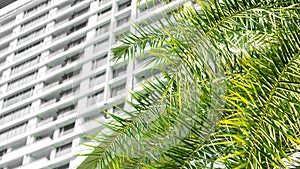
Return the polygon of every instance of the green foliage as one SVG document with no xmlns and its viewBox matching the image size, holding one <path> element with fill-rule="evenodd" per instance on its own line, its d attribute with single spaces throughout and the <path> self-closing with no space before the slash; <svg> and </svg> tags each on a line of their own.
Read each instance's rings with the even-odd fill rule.
<svg viewBox="0 0 300 169">
<path fill-rule="evenodd" d="M 147 27 L 135 26 L 136 33 L 127 35 L 122 41 L 123 46 L 112 49 L 116 59 L 126 59 L 133 60 L 138 55 L 142 55 L 147 45 L 151 48 L 150 52 L 156 65 L 164 74 L 164 78 L 145 82 L 142 93 L 137 91 L 132 93 L 132 101 L 128 101 L 132 108 L 129 112 L 124 110 L 124 115 L 120 117 L 111 115 L 115 120 L 105 125 L 110 129 L 112 134 L 92 137 L 100 146 L 94 146 L 94 152 L 86 155 L 90 158 L 83 164 L 83 168 L 152 168 L 188 169 L 209 168 L 250 168 L 254 169 L 277 168 L 287 168 L 296 164 L 296 160 L 291 158 L 292 154 L 298 152 L 300 148 L 300 48 L 300 10 L 299 0 L 225 0 L 219 1 L 215 0 L 205 1 L 198 0 L 196 3 L 202 8 L 197 10 L 192 6 L 186 6 L 175 11 L 172 18 L 167 17 L 159 18 L 160 22 L 154 26 L 147 22 Z"/>
</svg>

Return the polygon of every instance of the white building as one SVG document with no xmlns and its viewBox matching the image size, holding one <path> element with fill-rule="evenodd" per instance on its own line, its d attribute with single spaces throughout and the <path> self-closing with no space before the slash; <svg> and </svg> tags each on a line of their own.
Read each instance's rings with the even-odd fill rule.
<svg viewBox="0 0 300 169">
<path fill-rule="evenodd" d="M 81 157 L 75 157 L 74 154 L 79 153 L 81 148 L 80 144 L 85 140 L 83 134 L 99 127 L 92 119 L 105 120 L 102 110 L 116 113 L 116 109 L 112 105 L 124 106 L 123 97 L 129 97 L 126 91 L 139 87 L 138 83 L 144 78 L 151 76 L 150 71 L 143 67 L 144 60 L 140 60 L 127 64 L 121 63 L 115 64 L 110 61 L 111 56 L 110 47 L 119 45 L 118 40 L 121 32 L 133 31 L 131 22 L 140 21 L 167 8 L 180 5 L 183 0 L 175 0 L 165 5 L 158 5 L 153 7 L 151 3 L 148 9 L 144 6 L 146 0 L 142 0 L 140 9 L 136 8 L 136 0 L 18 0 L 0 9 L 0 140 L 0 169 L 7 169 L 18 168 L 27 169 L 49 168 L 54 169 L 75 168 L 85 159 Z"/>
</svg>

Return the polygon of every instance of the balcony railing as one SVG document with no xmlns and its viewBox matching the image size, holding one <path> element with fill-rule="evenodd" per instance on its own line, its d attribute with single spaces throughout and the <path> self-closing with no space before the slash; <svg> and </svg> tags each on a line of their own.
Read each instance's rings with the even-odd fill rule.
<svg viewBox="0 0 300 169">
<path fill-rule="evenodd" d="M 32 96 L 33 94 L 33 90 L 32 89 L 25 92 L 22 92 L 24 93 L 18 95 L 14 97 L 4 101 L 3 107 L 7 107 L 22 101 L 25 99 L 26 99 Z"/>
<path fill-rule="evenodd" d="M 111 98 L 112 97 L 118 96 L 123 94 L 127 91 L 125 87 L 122 89 L 113 89 L 111 94 Z"/>
<path fill-rule="evenodd" d="M 41 16 L 38 18 L 34 20 L 29 23 L 28 23 L 25 25 L 21 27 L 21 31 L 22 31 L 38 23 L 39 22 L 40 22 L 48 18 L 48 14 Z"/>
<path fill-rule="evenodd" d="M 16 20 L 12 20 L 4 24 L 0 24 L 0 27 L 5 27 L 13 24 L 13 22 L 14 24 Z"/>
<path fill-rule="evenodd" d="M 80 76 L 80 72 L 79 74 L 76 74 L 70 77 L 68 77 L 64 79 L 63 78 L 63 83 L 71 80 L 75 78 Z"/>
<path fill-rule="evenodd" d="M 3 115 L 0 119 L 0 125 L 2 125 L 6 123 L 8 123 L 27 114 L 31 112 L 30 111 L 31 107 L 29 106 L 22 108 L 11 113 L 3 117 Z"/>
<path fill-rule="evenodd" d="M 0 65 L 0 67 L 6 64 L 4 63 L 6 62 L 1 62 Z"/>
<path fill-rule="evenodd" d="M 12 36 L 12 33 L 8 34 L 7 34 L 2 37 L 0 37 L 0 41 L 8 38 Z"/>
<path fill-rule="evenodd" d="M 24 17 L 26 17 L 33 14 L 38 11 L 39 11 L 44 8 L 48 6 L 50 3 L 50 1 L 47 1 L 43 3 L 38 5 L 37 7 L 36 5 L 35 9 L 32 9 L 32 10 L 28 12 L 28 11 L 24 13 Z"/>
<path fill-rule="evenodd" d="M 43 45 L 43 43 L 41 43 L 37 45 L 32 47 L 33 48 L 27 49 L 27 50 L 17 54 L 14 56 L 14 60 L 18 59 L 20 56 L 23 56 L 32 52 L 42 47 Z"/>
<path fill-rule="evenodd" d="M 43 108 L 49 105 L 56 103 L 57 99 L 56 101 L 56 98 L 49 100 L 45 102 L 40 105 L 40 108 Z"/>
<path fill-rule="evenodd" d="M 9 47 L 5 48 L 1 50 L 0 49 L 0 54 L 1 54 L 9 50 Z"/>
<path fill-rule="evenodd" d="M 55 27 L 57 27 L 71 20 L 68 18 L 65 19 L 55 24 Z"/>
<path fill-rule="evenodd" d="M 35 38 L 36 37 L 44 33 L 45 31 L 45 29 L 43 29 L 38 32 L 34 33 L 27 37 L 18 41 L 18 45 L 19 45 L 25 42 Z"/>
<path fill-rule="evenodd" d="M 53 87 L 59 85 L 59 81 L 55 81 L 57 82 L 53 82 L 47 85 L 43 88 L 43 92 L 44 91 Z"/>
<path fill-rule="evenodd" d="M 112 13 L 112 11 L 108 11 L 110 12 L 107 12 L 97 16 L 97 21 L 98 21 L 104 18 L 105 17 L 110 16 Z"/>
<path fill-rule="evenodd" d="M 67 111 L 59 114 L 57 117 L 57 118 L 61 118 L 74 113 L 77 111 L 74 109 Z"/>
<path fill-rule="evenodd" d="M 104 82 L 105 82 L 105 78 L 106 78 L 105 74 L 101 76 L 93 79 L 92 80 L 90 84 L 90 87 L 92 87 L 100 84 Z"/>
<path fill-rule="evenodd" d="M 16 128 L 10 130 L 4 133 L 1 133 L 0 136 L 0 142 L 5 141 L 11 138 L 22 134 L 26 132 L 27 130 L 27 125 L 24 125 L 20 126 Z"/>
<path fill-rule="evenodd" d="M 62 38 L 67 36 L 67 33 L 64 33 L 60 35 L 55 37 L 55 38 L 52 39 L 52 42 L 56 41 Z"/>
<path fill-rule="evenodd" d="M 79 91 L 79 89 L 77 89 L 77 90 L 69 93 L 62 96 L 61 96 L 60 100 L 62 100 L 70 97 L 76 95 Z"/>
<path fill-rule="evenodd" d="M 99 4 L 100 6 L 106 4 L 106 3 L 112 1 L 110 0 L 100 0 Z"/>
<path fill-rule="evenodd" d="M 62 65 L 60 65 L 62 64 L 58 65 L 49 69 L 48 69 L 46 73 L 48 74 L 52 72 L 61 68 L 62 68 Z"/>
<path fill-rule="evenodd" d="M 46 157 L 42 157 L 42 158 L 37 159 L 33 161 L 26 165 L 26 167 L 31 168 L 35 168 L 33 167 L 39 166 L 48 162 L 50 160 Z"/>
<path fill-rule="evenodd" d="M 55 155 L 56 158 L 67 154 L 71 153 L 71 147 L 69 148 L 67 148 L 63 150 L 57 152 Z"/>
<path fill-rule="evenodd" d="M 93 105 L 104 100 L 104 93 L 103 92 L 101 93 L 96 96 L 88 98 L 87 103 L 88 107 L 89 106 Z"/>
<path fill-rule="evenodd" d="M 49 53 L 51 54 L 47 57 L 50 58 L 61 53 L 65 51 L 65 49 L 63 48 L 60 49 L 51 53 Z"/>
<path fill-rule="evenodd" d="M 49 118 L 44 119 L 40 121 L 37 123 L 37 127 L 39 127 L 47 124 L 53 121 L 55 119 L 53 117 L 49 117 Z"/>
<path fill-rule="evenodd" d="M 61 7 L 63 8 L 58 9 L 57 13 L 59 13 L 65 11 L 65 10 L 70 8 L 71 6 L 71 4 L 68 4 L 68 5 Z"/>
</svg>

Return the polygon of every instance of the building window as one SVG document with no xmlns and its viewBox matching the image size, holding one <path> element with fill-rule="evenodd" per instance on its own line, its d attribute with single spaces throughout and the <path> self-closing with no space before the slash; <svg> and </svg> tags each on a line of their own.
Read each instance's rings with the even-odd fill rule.
<svg viewBox="0 0 300 169">
<path fill-rule="evenodd" d="M 77 87 L 73 87 L 60 93 L 60 100 L 62 100 L 74 95 L 78 93 L 79 91 L 79 86 L 75 86 Z"/>
<path fill-rule="evenodd" d="M 56 155 L 54 156 L 58 157 L 68 154 L 71 152 L 72 145 L 72 141 L 71 143 L 66 144 L 57 148 L 56 151 Z"/>
<path fill-rule="evenodd" d="M 77 69 L 79 70 L 76 70 L 72 72 L 65 74 L 62 78 L 63 82 L 67 81 L 68 80 L 72 79 L 79 76 L 81 72 L 81 69 Z"/>
<path fill-rule="evenodd" d="M 21 30 L 23 30 L 31 26 L 36 24 L 41 21 L 47 18 L 48 16 L 48 11 L 47 13 L 41 14 L 41 15 L 36 17 L 29 21 L 21 25 Z"/>
<path fill-rule="evenodd" d="M 92 61 L 92 68 L 93 70 L 101 66 L 106 65 L 107 59 L 107 54 L 105 54 L 105 55 Z"/>
<path fill-rule="evenodd" d="M 110 0 L 99 0 L 99 5 L 102 5 L 106 3 L 112 1 Z"/>
<path fill-rule="evenodd" d="M 97 28 L 96 29 L 96 36 L 99 36 L 109 31 L 110 26 L 110 22 L 108 23 L 107 23 Z"/>
<path fill-rule="evenodd" d="M 106 75 L 105 77 L 106 73 L 104 72 L 102 73 L 100 73 L 92 78 L 90 78 L 90 87 L 92 87 L 100 84 L 104 82 L 105 82 Z"/>
<path fill-rule="evenodd" d="M 19 102 L 32 96 L 33 95 L 34 87 L 31 88 L 16 94 L 8 98 L 4 99 L 4 106 L 2 107 L 7 107 L 11 105 Z"/>
<path fill-rule="evenodd" d="M 43 42 L 43 40 L 39 41 L 28 46 L 16 52 L 15 51 L 15 55 L 21 55 L 23 56 L 31 52 L 36 49 L 36 48 L 41 46 Z M 16 59 L 18 58 L 13 58 Z"/>
<path fill-rule="evenodd" d="M 70 33 L 69 34 L 73 33 L 85 27 L 86 27 L 87 23 L 87 21 L 85 21 L 85 22 L 73 27 L 70 29 Z"/>
<path fill-rule="evenodd" d="M 90 96 L 88 96 L 87 103 L 88 106 L 96 104 L 98 102 L 103 101 L 104 97 L 104 91 L 102 90 L 100 91 L 99 91 L 95 93 Z"/>
<path fill-rule="evenodd" d="M 125 2 L 119 5 L 118 7 L 118 11 L 120 11 L 126 8 L 131 6 L 131 0 L 126 2 Z"/>
<path fill-rule="evenodd" d="M 64 165 L 54 168 L 55 169 L 69 169 L 69 163 Z"/>
<path fill-rule="evenodd" d="M 112 9 L 112 7 L 108 7 L 110 8 L 105 9 L 97 14 L 97 20 L 99 20 L 105 15 L 107 15 L 111 13 Z"/>
<path fill-rule="evenodd" d="M 75 0 L 73 4 L 71 5 L 73 6 L 85 0 Z"/>
<path fill-rule="evenodd" d="M 24 12 L 24 16 L 27 16 L 45 7 L 48 5 L 49 1 L 45 1 L 29 9 Z"/>
<path fill-rule="evenodd" d="M 65 126 L 61 128 L 60 129 L 59 136 L 62 136 L 70 133 L 73 132 L 75 124 L 76 123 L 72 123 L 70 124 Z"/>
<path fill-rule="evenodd" d="M 79 53 L 67 58 L 65 61 L 67 65 L 72 63 L 78 60 L 84 56 L 82 51 L 81 53 Z"/>
<path fill-rule="evenodd" d="M 8 86 L 7 91 L 12 90 L 10 89 L 14 89 L 23 85 L 36 79 L 37 75 L 37 71 L 36 71 L 32 73 L 31 73 L 21 77 L 21 78 L 18 79 L 8 83 Z"/>
<path fill-rule="evenodd" d="M 126 74 L 127 66 L 125 65 L 126 66 L 122 66 L 118 68 L 114 69 L 113 70 L 113 78 L 119 77 L 120 76 L 124 74 Z"/>
<path fill-rule="evenodd" d="M 106 40 L 103 40 L 95 44 L 94 45 L 94 52 L 93 50 L 94 53 L 98 51 L 100 51 L 107 48 L 108 44 L 109 44 L 109 40 L 108 39 L 104 39 Z"/>
<path fill-rule="evenodd" d="M 26 132 L 27 130 L 27 122 L 26 122 L 22 124 L 20 124 L 18 125 L 8 129 L 0 133 L 0 142 L 5 141 L 9 139 L 22 134 Z"/>
<path fill-rule="evenodd" d="M 117 23 L 117 27 L 121 26 L 129 22 L 130 18 L 130 15 L 128 16 L 118 20 Z"/>
<path fill-rule="evenodd" d="M 89 11 L 89 7 L 88 7 L 84 9 L 75 13 L 71 16 L 71 20 L 84 14 L 88 12 Z"/>
<path fill-rule="evenodd" d="M 6 20 L 1 23 L 0 24 L 1 27 L 6 25 L 13 24 L 11 23 L 15 22 L 15 16 L 13 17 L 11 17 L 7 19 L 4 19 Z"/>
<path fill-rule="evenodd" d="M 42 27 L 34 31 L 30 32 L 30 33 L 23 36 L 19 38 L 18 39 L 18 45 L 23 43 L 31 39 L 33 39 L 33 38 L 38 36 L 45 32 L 46 26 Z"/>
<path fill-rule="evenodd" d="M 75 110 L 76 106 L 75 108 L 75 105 L 71 105 L 62 109 L 58 110 L 57 114 L 58 114 L 57 118 L 65 117 L 66 116 L 72 114 Z"/>
<path fill-rule="evenodd" d="M 111 89 L 111 97 L 113 97 L 121 95 L 126 91 L 126 83 L 125 83 L 123 84 L 122 84 L 118 86 Z"/>
<path fill-rule="evenodd" d="M 85 36 L 80 38 L 79 38 L 76 40 L 68 44 L 68 49 L 78 45 L 84 42 L 85 40 Z"/>
<path fill-rule="evenodd" d="M 39 56 L 37 56 L 35 57 L 30 59 L 26 61 L 25 61 L 22 63 L 13 67 L 12 67 L 11 71 L 11 75 L 13 75 L 21 71 L 23 71 L 28 68 L 32 66 L 37 64 L 38 62 L 39 64 Z"/>
<path fill-rule="evenodd" d="M 30 111 L 31 105 L 28 105 L 24 106 L 13 111 L 6 114 L 0 116 L 0 125 L 4 124 L 19 118 L 29 113 L 30 113 Z"/>
</svg>

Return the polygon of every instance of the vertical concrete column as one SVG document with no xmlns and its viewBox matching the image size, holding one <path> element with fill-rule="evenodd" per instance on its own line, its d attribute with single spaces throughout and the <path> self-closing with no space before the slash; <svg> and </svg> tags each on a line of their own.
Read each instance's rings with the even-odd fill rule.
<svg viewBox="0 0 300 169">
<path fill-rule="evenodd" d="M 87 104 L 87 97 L 84 97 L 80 99 L 79 98 L 78 103 L 77 112 L 79 116 L 83 111 L 84 113 L 85 108 L 86 110 Z"/>
<path fill-rule="evenodd" d="M 6 63 L 10 63 L 13 62 L 14 58 L 14 53 L 11 54 L 6 57 Z"/>
<path fill-rule="evenodd" d="M 36 116 L 35 118 L 30 119 L 28 122 L 27 127 L 27 131 L 29 131 L 35 128 L 36 128 L 38 120 Z M 28 140 L 29 139 L 29 143 L 31 140 L 31 138 L 28 138 L 27 137 L 27 142 Z M 30 137 L 29 135 L 28 137 Z"/>
<path fill-rule="evenodd" d="M 50 10 L 49 11 L 49 16 L 47 17 L 51 17 L 55 16 L 58 10 L 58 8 L 56 7 Z"/>
<path fill-rule="evenodd" d="M 31 156 L 29 155 L 24 155 L 23 158 L 24 156 L 22 163 L 22 165 L 25 165 L 29 164 L 31 160 Z"/>
<path fill-rule="evenodd" d="M 16 15 L 16 20 L 17 22 L 23 19 L 24 17 L 24 12 L 22 12 Z"/>
<path fill-rule="evenodd" d="M 41 62 L 42 61 L 47 60 L 49 55 L 50 55 L 50 51 L 48 50 L 44 52 L 43 52 L 40 57 Z M 46 69 L 47 69 L 47 68 L 45 65 Z"/>
<path fill-rule="evenodd" d="M 20 31 L 21 33 L 21 25 L 16 26 L 12 31 L 12 34 L 15 35 L 19 33 Z"/>
<path fill-rule="evenodd" d="M 37 112 L 35 111 L 39 110 L 41 103 L 41 99 L 37 100 L 33 102 L 32 101 L 31 108 L 30 112 Z"/>
<path fill-rule="evenodd" d="M 84 123 L 84 118 L 80 117 L 76 119 L 74 128 L 74 132 L 84 132 L 84 128 L 82 128 L 82 124 Z M 78 146 L 79 144 L 80 143 L 80 138 L 77 138 L 73 140 L 72 146 L 73 148 Z M 77 140 L 76 142 L 73 141 L 76 140 Z M 79 139 L 79 140 L 78 140 L 76 139 Z"/>
<path fill-rule="evenodd" d="M 46 31 L 51 30 L 53 30 L 55 26 L 55 21 L 53 21 L 49 22 L 46 26 Z"/>
<path fill-rule="evenodd" d="M 6 92 L 7 91 L 8 83 L 3 84 L 0 88 L 0 94 L 2 94 Z"/>
<path fill-rule="evenodd" d="M 11 73 L 11 69 L 6 69 L 2 74 L 2 76 L 3 80 L 9 78 Z"/>
<path fill-rule="evenodd" d="M 39 83 L 35 85 L 34 91 L 34 95 L 38 95 L 38 94 L 43 92 L 44 83 L 43 85 L 43 83 Z"/>
<path fill-rule="evenodd" d="M 12 49 L 18 46 L 18 39 L 14 39 L 10 42 L 9 47 L 9 49 Z"/>
<path fill-rule="evenodd" d="M 82 81 L 81 80 L 80 87 L 80 94 L 78 95 L 82 95 L 86 93 L 90 88 L 89 87 L 89 78 L 86 79 Z M 84 111 L 86 109 L 87 103 L 87 97 L 84 97 L 80 99 L 79 98 L 78 103 L 77 112 L 79 113 Z M 82 71 L 81 74 L 84 75 L 89 74 L 91 71 L 92 63 L 90 62 L 85 63 L 82 67 Z M 88 56 L 85 50 L 85 52 L 84 56 Z"/>
<path fill-rule="evenodd" d="M 12 33 L 14 35 L 15 35 L 21 32 L 21 25 L 16 26 L 13 30 Z M 15 39 L 11 41 L 10 44 L 10 48 L 15 48 L 18 44 L 17 45 L 18 41 L 19 40 Z M 20 22 L 23 18 L 24 16 L 24 12 L 21 13 L 16 16 L 16 22 Z"/>
<path fill-rule="evenodd" d="M 39 68 L 37 77 L 39 78 L 44 77 L 47 73 L 47 66 L 42 66 L 44 67 Z"/>
<path fill-rule="evenodd" d="M 111 94 L 109 82 L 111 78 L 112 80 L 112 70 L 110 66 L 110 59 L 107 59 L 106 70 L 105 84 L 104 91 L 104 101 L 107 102 L 110 97 Z M 108 58 L 110 58 L 109 56 L 108 54 Z"/>
<path fill-rule="evenodd" d="M 91 2 L 90 5 L 90 11 L 94 11 L 100 8 L 98 7 L 99 5 L 99 1 L 93 1 L 95 2 Z"/>
<path fill-rule="evenodd" d="M 94 36 L 95 38 L 95 34 L 96 32 L 94 28 L 93 30 L 92 30 L 88 32 L 87 31 L 86 38 L 86 42 L 89 43 L 89 41 L 93 40 Z M 92 54 L 93 52 L 93 45 L 91 45 L 91 46 L 86 48 L 85 50 L 88 50 L 86 53 Z M 86 54 L 85 54 L 84 56 L 91 56 Z"/>
<path fill-rule="evenodd" d="M 43 46 L 46 46 L 52 43 L 52 36 L 49 36 L 44 38 Z"/>
<path fill-rule="evenodd" d="M 56 152 L 56 148 L 53 148 L 50 153 L 50 159 L 48 160 L 52 160 L 55 159 Z M 59 136 L 59 129 L 55 129 L 57 130 L 54 130 L 53 136 L 53 140 L 57 139 Z"/>
<path fill-rule="evenodd" d="M 0 100 L 0 108 L 5 108 L 3 107 L 4 105 L 4 100 L 2 100 L 4 99 Z"/>
<path fill-rule="evenodd" d="M 34 143 L 35 139 L 33 136 L 28 136 L 27 139 L 27 145 L 29 145 L 33 143 Z M 37 117 L 36 120 L 36 124 L 34 125 L 37 125 Z"/>
</svg>

